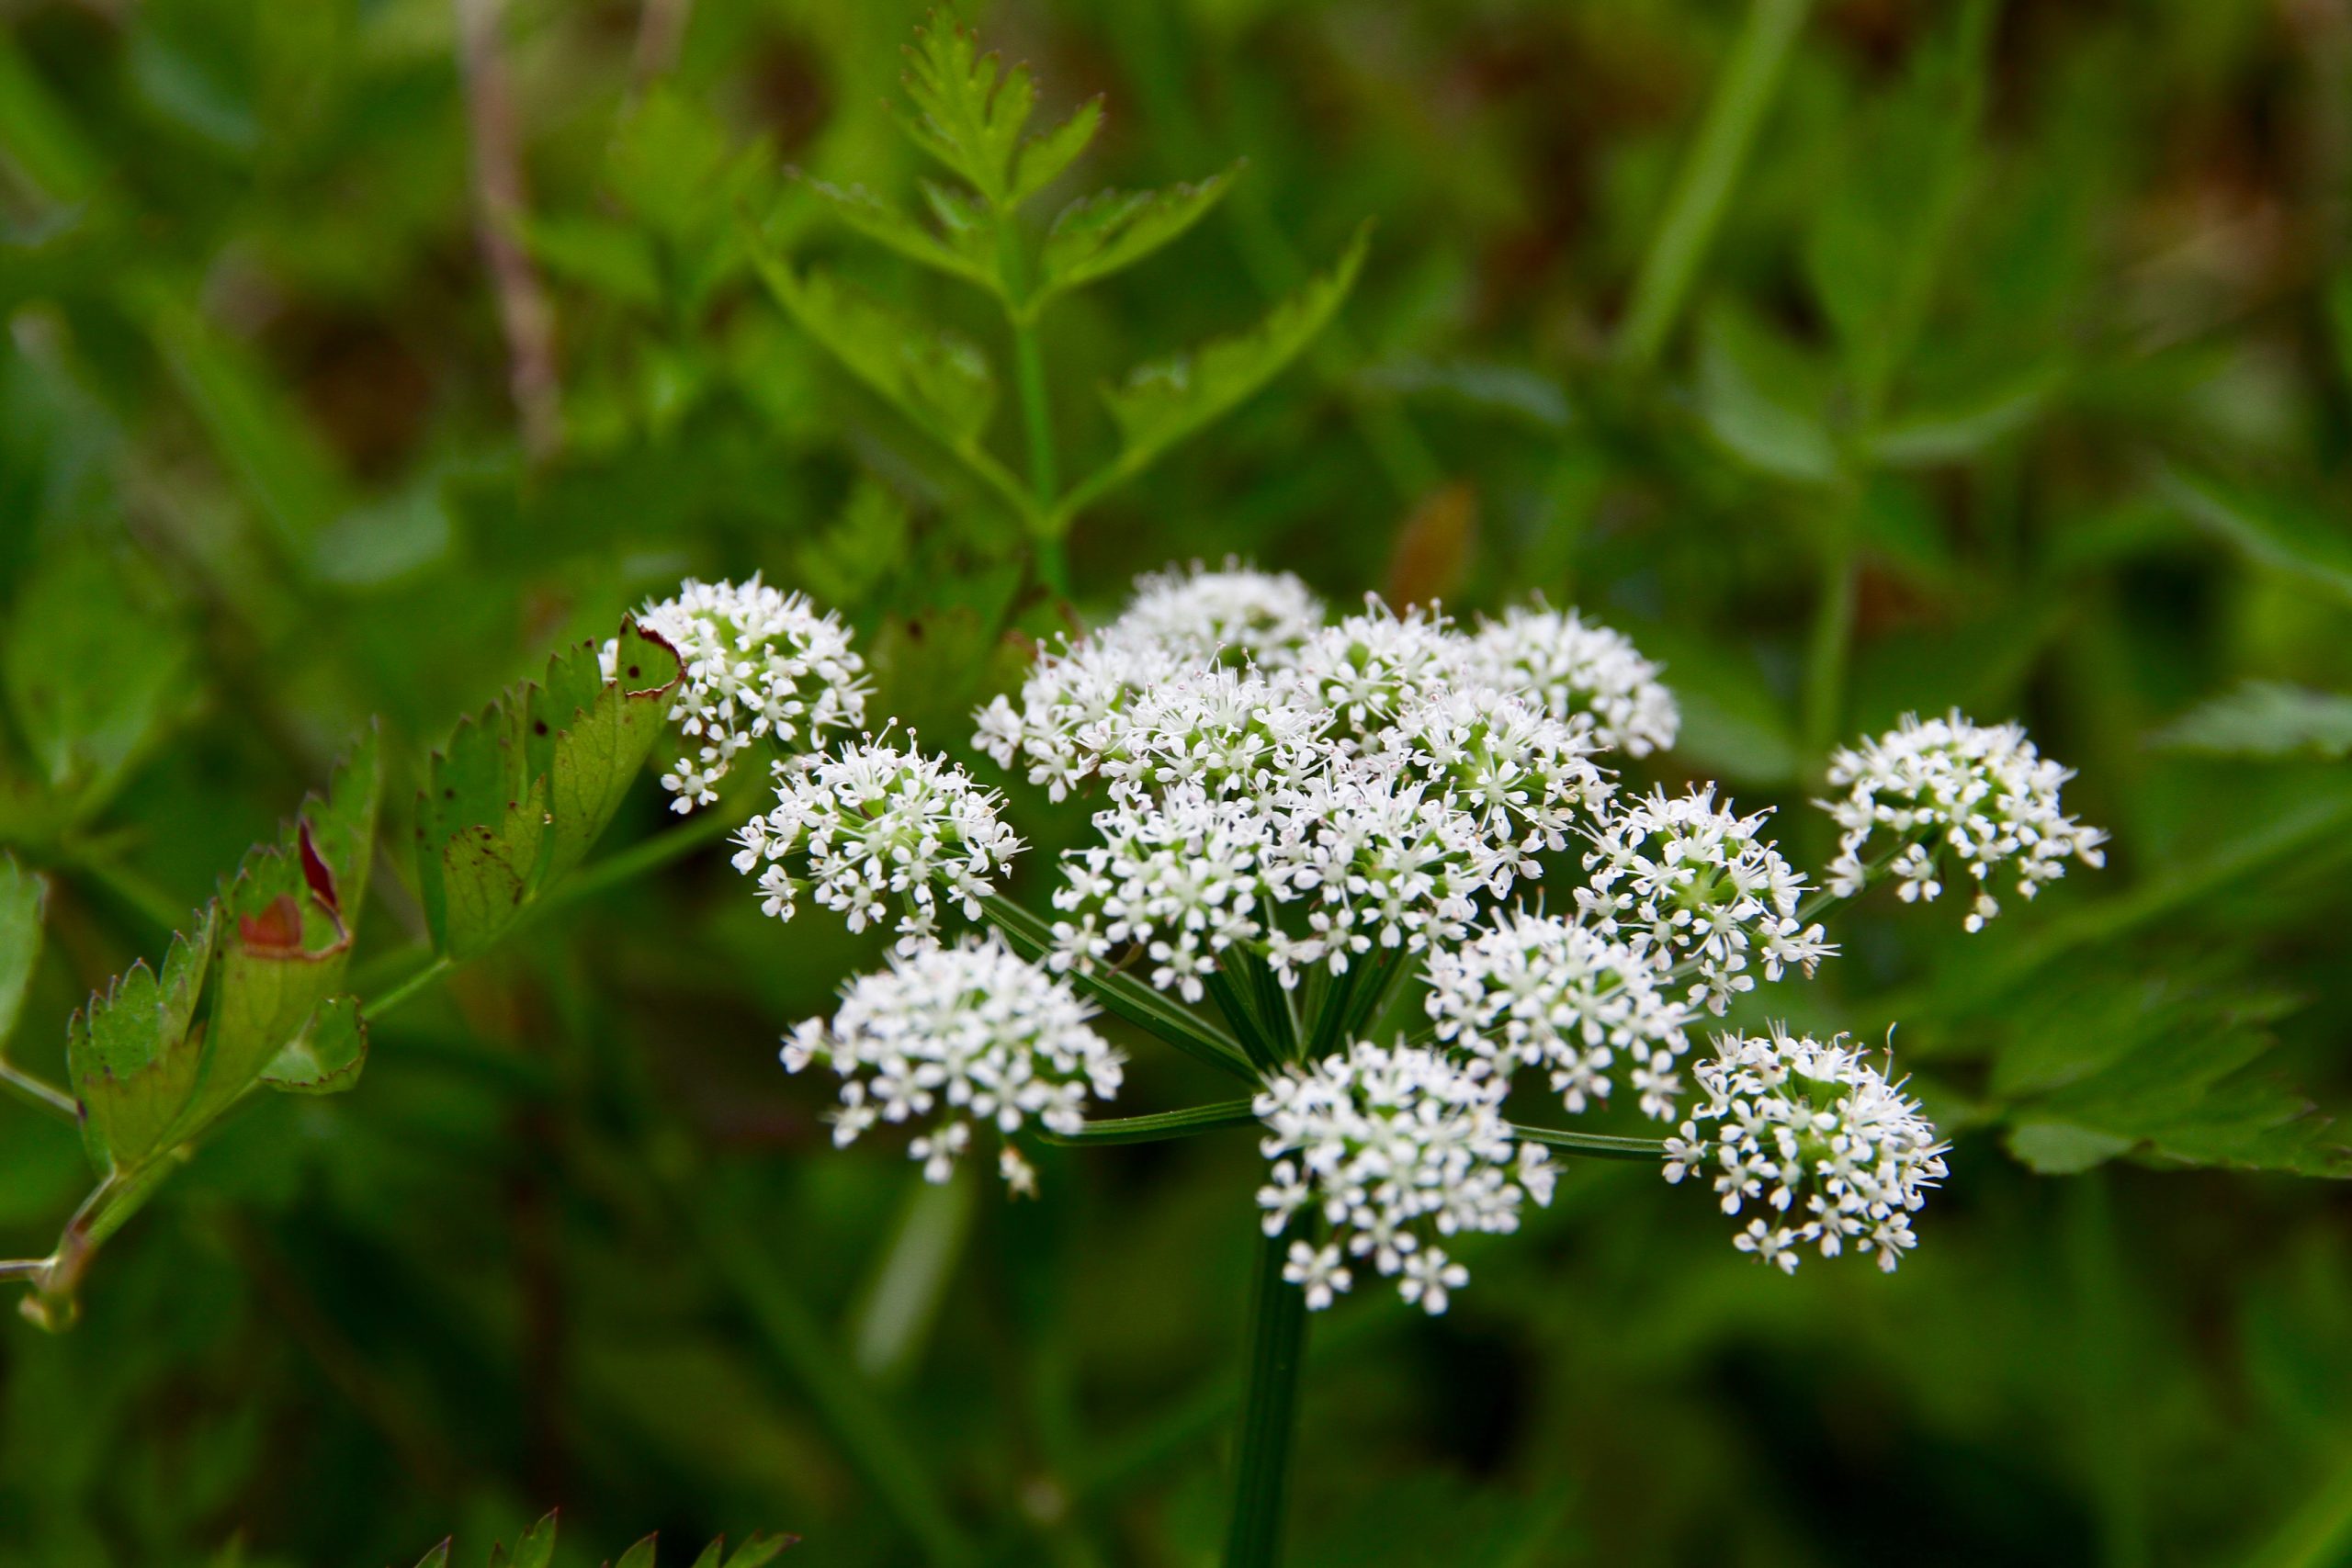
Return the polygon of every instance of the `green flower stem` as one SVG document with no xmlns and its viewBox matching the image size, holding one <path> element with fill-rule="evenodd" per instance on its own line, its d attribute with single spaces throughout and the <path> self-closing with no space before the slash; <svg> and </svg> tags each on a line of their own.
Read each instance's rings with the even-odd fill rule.
<svg viewBox="0 0 2352 1568">
<path fill-rule="evenodd" d="M 1618 342 L 1619 357 L 1638 368 L 1654 365 L 1666 345 L 1781 83 L 1792 44 L 1809 11 L 1811 0 L 1752 0 L 1745 25 L 1724 66 L 1691 149 L 1679 170 L 1663 218 L 1641 265 Z"/>
<path fill-rule="evenodd" d="M 1837 537 L 1826 545 L 1820 585 L 1810 637 L 1803 687 L 1801 736 L 1805 765 L 1816 778 L 1841 726 L 1857 604 L 1859 572 L 1849 538 L 1851 505 L 1840 508 Z"/>
<path fill-rule="evenodd" d="M 1510 1127 L 1513 1136 L 1521 1141 L 1559 1148 L 1596 1157 L 1652 1162 L 1663 1162 L 1666 1145 L 1658 1139 L 1585 1133 L 1514 1124 Z"/>
<path fill-rule="evenodd" d="M 1291 1453 L 1296 1423 L 1298 1388 L 1307 1337 L 1305 1292 L 1283 1279 L 1291 1234 L 1286 1230 L 1261 1240 L 1252 1297 L 1249 1360 L 1236 1468 L 1234 1503 L 1224 1568 L 1273 1568 L 1280 1559 Z"/>
<path fill-rule="evenodd" d="M 58 1116 L 69 1123 L 79 1124 L 78 1104 L 73 1096 L 0 1057 L 0 1089 L 33 1109 Z"/>
<path fill-rule="evenodd" d="M 370 1002 L 362 1002 L 361 1016 L 370 1021 L 378 1020 L 411 1000 L 444 977 L 456 967 L 456 961 L 445 955 L 437 955 L 382 996 Z"/>
<path fill-rule="evenodd" d="M 1099 1000 L 1105 1010 L 1204 1063 L 1255 1085 L 1261 1076 L 1239 1043 L 1212 1022 L 1128 976 L 1099 968 L 1091 974 L 1073 973 L 1072 983 Z M 998 894 L 982 899 L 984 916 L 1023 957 L 1038 958 L 1050 949 L 1051 930 L 1044 920 Z"/>
<path fill-rule="evenodd" d="M 1041 1135 L 1049 1143 L 1075 1145 L 1119 1145 L 1167 1141 L 1230 1127 L 1252 1125 L 1257 1122 L 1250 1100 L 1235 1100 L 1148 1115 L 1088 1122 L 1078 1133 L 1067 1134 L 1046 1132 Z"/>
</svg>

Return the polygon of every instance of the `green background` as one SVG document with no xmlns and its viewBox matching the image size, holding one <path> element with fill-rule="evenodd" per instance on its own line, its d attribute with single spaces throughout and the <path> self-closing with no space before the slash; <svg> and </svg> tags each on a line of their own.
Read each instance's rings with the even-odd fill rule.
<svg viewBox="0 0 2352 1568">
<path fill-rule="evenodd" d="M 1368 1290 L 1321 1322 L 1304 1407 L 1295 1564 L 2313 1564 L 2352 1561 L 2352 1247 L 2340 1150 L 2304 1105 L 2344 1103 L 2352 849 L 2352 11 L 2334 0 L 1929 5 L 1925 0 L 998 4 L 971 19 L 1037 71 L 1047 117 L 1104 94 L 1103 135 L 1044 203 L 1249 164 L 1225 204 L 1168 250 L 1059 308 L 1042 333 L 1067 471 L 1114 450 L 1096 383 L 1263 313 L 1374 222 L 1370 259 L 1337 324 L 1269 389 L 1076 521 L 1067 604 L 1039 587 L 1023 532 L 933 447 L 823 356 L 757 283 L 741 223 L 1005 355 L 984 302 L 842 229 L 786 166 L 912 203 L 922 161 L 888 110 L 916 10 L 889 0 L 516 0 L 496 36 L 527 187 L 514 241 L 552 320 L 554 383 L 527 442 L 469 176 L 475 144 L 453 8 L 435 0 L 57 0 L 0 11 L 0 840 L 51 877 L 48 940 L 11 1055 L 56 1079 L 69 1011 L 165 934 L 380 715 L 395 847 L 426 757 L 459 716 L 684 575 L 763 572 L 842 609 L 877 675 L 876 710 L 960 752 L 971 707 L 1016 675 L 1027 635 L 1114 608 L 1135 571 L 1238 552 L 1347 603 L 1369 588 L 1469 613 L 1539 593 L 1615 624 L 1669 667 L 1686 732 L 1633 782 L 1717 779 L 1816 867 L 1831 837 L 1807 801 L 1827 745 L 1914 709 L 2026 718 L 2114 853 L 1978 935 L 1881 894 L 1842 920 L 1846 955 L 1770 1002 L 1802 1026 L 1894 1037 L 1956 1152 L 1902 1272 L 1816 1263 L 1786 1280 L 1736 1257 L 1709 1201 L 1632 1167 L 1579 1164 L 1523 1235 L 1464 1249 L 1476 1279 L 1438 1323 Z M 571 1562 L 762 1528 L 807 1535 L 794 1563 L 914 1562 L 944 1541 L 1000 1563 L 1194 1564 L 1215 1551 L 1259 1165 L 1247 1134 L 1050 1158 L 1034 1204 L 976 1184 L 932 1194 L 886 1139 L 831 1152 L 821 1085 L 785 1077 L 773 1042 L 879 952 L 816 911 L 779 928 L 710 847 L 574 903 L 381 1024 L 356 1093 L 260 1102 L 225 1127 L 95 1265 L 74 1332 L 0 1327 L 0 1563 L 199 1564 L 241 1533 L 249 1563 L 402 1563 L 453 1529 L 467 1562 L 557 1502 Z M 40 1256 L 90 1179 L 72 1132 L 0 1103 L 0 1256 Z M 395 975 L 419 930 L 411 866 L 386 853 L 354 973 Z M 1016 790 L 1030 902 L 1084 816 Z M 1224 1090 L 1141 1042 L 1125 1105 L 1172 1109 Z M 670 824 L 649 776 L 599 851 L 623 852 Z M 1678 182 L 1713 101 L 1724 158 Z M 986 434 L 1017 471 L 1022 433 L 1005 395 Z"/>
</svg>

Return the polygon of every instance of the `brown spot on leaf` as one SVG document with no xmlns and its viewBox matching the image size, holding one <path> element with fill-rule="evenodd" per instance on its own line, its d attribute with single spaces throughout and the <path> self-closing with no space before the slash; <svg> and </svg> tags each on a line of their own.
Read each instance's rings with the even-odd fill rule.
<svg viewBox="0 0 2352 1568">
<path fill-rule="evenodd" d="M 300 908 L 291 895 L 280 895 L 258 915 L 239 917 L 239 935 L 245 948 L 273 954 L 301 952 L 302 926 Z"/>
</svg>

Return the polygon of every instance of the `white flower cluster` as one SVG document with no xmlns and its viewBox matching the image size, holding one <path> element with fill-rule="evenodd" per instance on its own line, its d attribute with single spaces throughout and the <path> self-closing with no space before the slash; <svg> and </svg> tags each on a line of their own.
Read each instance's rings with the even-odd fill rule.
<svg viewBox="0 0 2352 1568">
<path fill-rule="evenodd" d="M 1552 716 L 1589 728 L 1598 745 L 1639 757 L 1671 747 L 1679 728 L 1679 714 L 1671 694 L 1659 681 L 1660 666 L 1643 657 L 1629 640 L 1613 629 L 1582 621 L 1575 613 L 1521 607 L 1482 627 L 1473 641 L 1477 665 L 1491 682 L 1530 692 Z"/>
<path fill-rule="evenodd" d="M 1815 1244 L 1823 1257 L 1837 1257 L 1849 1242 L 1891 1272 L 1915 1242 L 1910 1218 L 1946 1173 L 1945 1148 L 1917 1103 L 1839 1039 L 1824 1043 L 1775 1028 L 1769 1037 L 1724 1036 L 1715 1056 L 1694 1068 L 1704 1099 L 1668 1145 L 1667 1180 L 1710 1175 L 1724 1213 L 1736 1217 L 1750 1201 L 1770 1209 L 1770 1216 L 1752 1218 L 1734 1246 L 1792 1273 L 1804 1244 Z"/>
<path fill-rule="evenodd" d="M 1446 1253 L 1440 1240 L 1464 1233 L 1508 1233 L 1517 1229 L 1523 1202 L 1549 1203 L 1555 1174 L 1544 1147 L 1517 1142 L 1500 1111 L 1503 1086 L 1496 1077 L 1472 1073 L 1433 1049 L 1359 1043 L 1317 1063 L 1283 1070 L 1252 1105 L 1267 1130 L 1261 1147 L 1273 1168 L 1258 1198 L 1267 1235 L 1278 1236 L 1302 1210 L 1312 1210 L 1329 1229 L 1329 1241 L 1295 1240 L 1284 1278 L 1305 1289 L 1310 1308 L 1324 1308 L 1354 1282 L 1348 1259 L 1369 1259 L 1380 1276 L 1396 1278 L 1402 1298 L 1434 1314 L 1445 1311 L 1451 1292 L 1467 1283 L 1467 1270 Z"/>
<path fill-rule="evenodd" d="M 1805 925 L 1797 915 L 1805 883 L 1759 831 L 1766 814 L 1740 817 L 1715 805 L 1712 786 L 1674 798 L 1658 792 L 1615 814 L 1603 825 L 1585 863 L 1590 884 L 1575 894 L 1581 911 L 1603 934 L 1618 935 L 1678 973 L 1696 975 L 1690 994 L 1720 1015 L 1732 994 L 1753 988 L 1750 956 L 1760 956 L 1767 979 L 1777 979 L 1792 966 L 1811 975 L 1821 959 L 1836 953 L 1818 924 Z"/>
<path fill-rule="evenodd" d="M 1004 869 L 1023 845 L 1000 816 L 1001 798 L 950 761 L 869 739 L 830 754 L 775 765 L 776 806 L 737 830 L 734 866 L 747 875 L 757 870 L 763 911 L 784 920 L 793 918 L 797 892 L 806 886 L 819 905 L 843 914 L 854 931 L 883 918 L 892 895 L 901 903 L 899 950 L 907 952 L 934 938 L 939 897 L 961 904 L 967 919 L 979 918 L 979 898 L 995 890 L 991 876 Z M 807 877 L 797 876 L 787 860 L 798 860 Z"/>
<path fill-rule="evenodd" d="M 2105 834 L 2063 814 L 2059 792 L 2072 772 L 2041 756 L 2019 725 L 1978 726 L 1957 712 L 1925 721 L 1907 715 L 1894 730 L 1833 754 L 1826 777 L 1831 785 L 1848 790 L 1844 797 L 1822 802 L 1842 829 L 1840 851 L 1829 869 L 1828 886 L 1842 896 L 1858 891 L 1871 874 L 1862 854 L 1882 828 L 1898 842 L 1890 864 L 1901 898 L 1933 900 L 1943 890 L 1939 867 L 1946 852 L 1966 870 L 1979 890 L 1964 926 L 1973 932 L 1999 910 L 1989 886 L 1997 866 L 2013 862 L 2018 895 L 2030 899 L 2043 884 L 2063 875 L 2069 858 L 2095 867 L 2103 864 Z"/>
<path fill-rule="evenodd" d="M 1080 1130 L 1089 1098 L 1110 1100 L 1122 1084 L 1122 1056 L 1090 1026 L 1093 1011 L 1067 984 L 1016 956 L 992 936 L 900 954 L 886 971 L 861 976 L 847 986 L 833 1021 L 808 1020 L 786 1039 L 781 1060 L 795 1074 L 821 1059 L 841 1077 L 840 1108 L 832 1116 L 836 1146 L 845 1146 L 878 1122 L 932 1122 L 910 1147 L 930 1181 L 944 1183 L 970 1145 L 975 1122 L 1009 1137 L 1033 1122 L 1064 1135 Z M 1001 1148 L 1000 1169 L 1015 1191 L 1034 1191 L 1034 1172 L 1009 1141 Z"/>
<path fill-rule="evenodd" d="M 1518 1066 L 1544 1068 L 1571 1113 L 1611 1094 L 1611 1070 L 1621 1056 L 1631 1064 L 1630 1080 L 1644 1115 L 1666 1121 L 1676 1115 L 1684 1086 L 1675 1063 L 1689 1048 L 1690 1009 L 1661 988 L 1657 969 L 1639 950 L 1564 919 L 1514 911 L 1459 947 L 1439 951 L 1429 958 L 1427 1010 L 1439 1040 L 1507 1077 Z"/>
<path fill-rule="evenodd" d="M 834 615 L 818 615 L 804 596 L 765 586 L 755 574 L 747 583 L 684 581 L 675 598 L 647 604 L 638 619 L 678 651 L 684 668 L 670 715 L 689 750 L 662 779 L 680 814 L 717 802 L 716 786 L 743 750 L 763 738 L 785 751 L 819 746 L 828 731 L 853 729 L 864 722 L 866 684 L 863 662 L 850 648 L 848 633 Z M 608 642 L 602 651 L 605 679 L 616 678 L 617 644 Z"/>
</svg>

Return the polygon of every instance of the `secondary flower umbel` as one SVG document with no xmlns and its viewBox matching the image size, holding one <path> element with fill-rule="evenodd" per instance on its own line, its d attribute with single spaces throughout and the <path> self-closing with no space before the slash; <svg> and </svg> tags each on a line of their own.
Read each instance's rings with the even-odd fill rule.
<svg viewBox="0 0 2352 1568">
<path fill-rule="evenodd" d="M 1001 818 L 999 795 L 973 783 L 962 768 L 940 759 L 870 740 L 793 765 L 776 764 L 775 807 L 737 830 L 736 870 L 757 874 L 763 911 L 787 921 L 795 914 L 797 892 L 806 886 L 820 905 L 844 914 L 853 931 L 884 917 L 892 895 L 899 900 L 900 951 L 909 951 L 933 936 L 940 893 L 961 904 L 967 919 L 979 918 L 979 899 L 994 890 L 993 880 L 1023 846 Z M 806 870 L 806 879 L 793 874 L 796 863 Z"/>
<path fill-rule="evenodd" d="M 729 772 L 737 754 L 763 739 L 783 753 L 820 744 L 828 731 L 852 729 L 864 722 L 866 685 L 863 665 L 836 615 L 818 614 L 802 595 L 768 587 L 755 575 L 746 583 L 684 581 L 674 598 L 647 604 L 639 620 L 678 649 L 684 667 L 670 715 L 688 750 L 661 780 L 680 813 L 717 802 L 716 784 Z M 617 646 L 608 643 L 603 651 L 605 680 L 614 680 Z"/>
<path fill-rule="evenodd" d="M 1790 1035 L 1776 1025 L 1769 1037 L 1724 1036 L 1715 1056 L 1694 1068 L 1704 1099 L 1668 1145 L 1667 1180 L 1711 1177 L 1725 1214 L 1736 1216 L 1751 1203 L 1769 1210 L 1736 1236 L 1734 1246 L 1792 1273 L 1800 1262 L 1800 1245 L 1815 1244 L 1823 1257 L 1837 1257 L 1849 1242 L 1891 1272 L 1915 1242 L 1910 1218 L 1946 1173 L 1945 1145 L 1898 1080 L 1892 1083 L 1841 1038 L 1826 1043 Z"/>
<path fill-rule="evenodd" d="M 1922 721 L 1910 715 L 1893 731 L 1832 755 L 1827 782 L 1849 791 L 1842 798 L 1821 802 L 1843 829 L 1838 855 L 1829 868 L 1828 886 L 1842 896 L 1858 892 L 1869 875 L 1862 852 L 1883 831 L 1900 845 L 1890 866 L 1904 900 L 1935 899 L 1943 888 L 1938 868 L 1948 855 L 1977 884 L 1978 894 L 1964 924 L 1973 932 L 1999 911 L 1990 888 L 1997 866 L 2014 862 L 2018 893 L 2030 900 L 2043 884 L 2064 875 L 2069 858 L 2095 867 L 2103 864 L 2105 834 L 2063 814 L 2059 791 L 2072 772 L 2041 756 L 2019 725 L 1977 726 L 1955 710 L 1947 716 Z"/>
<path fill-rule="evenodd" d="M 1397 1278 L 1400 1295 L 1433 1314 L 1445 1311 L 1451 1292 L 1467 1283 L 1467 1270 L 1447 1254 L 1440 1241 L 1464 1233 L 1506 1233 L 1517 1230 L 1522 1202 L 1549 1203 L 1555 1175 L 1544 1148 L 1515 1141 L 1500 1111 L 1501 1082 L 1468 1071 L 1431 1048 L 1357 1043 L 1345 1053 L 1278 1074 L 1252 1104 L 1266 1130 L 1261 1150 L 1272 1164 L 1270 1181 L 1258 1194 L 1267 1235 L 1278 1235 L 1303 1209 L 1317 1213 L 1334 1239 L 1322 1247 L 1305 1240 L 1293 1244 L 1286 1277 L 1308 1290 L 1310 1306 L 1323 1306 L 1352 1282 L 1341 1258 L 1368 1258 L 1381 1276 Z"/>
<path fill-rule="evenodd" d="M 1065 984 L 1013 954 L 994 936 L 899 955 L 886 971 L 852 981 L 831 1022 L 807 1020 L 786 1040 L 781 1059 L 796 1074 L 821 1059 L 841 1077 L 841 1109 L 833 1115 L 835 1144 L 843 1147 L 877 1122 L 927 1122 L 910 1148 L 930 1181 L 944 1182 L 971 1142 L 975 1123 L 1009 1138 L 1033 1122 L 1053 1132 L 1070 1134 L 1080 1128 L 1089 1097 L 1108 1101 L 1121 1087 L 1123 1058 L 1090 1025 L 1094 1010 Z M 1034 1173 L 1009 1141 L 1000 1152 L 1000 1169 L 1015 1190 L 1034 1190 Z"/>
</svg>

